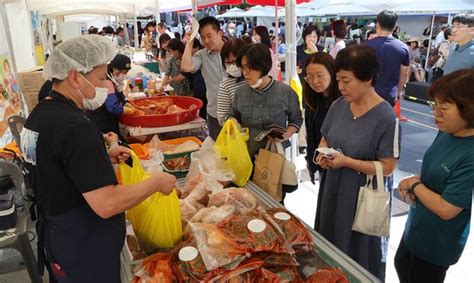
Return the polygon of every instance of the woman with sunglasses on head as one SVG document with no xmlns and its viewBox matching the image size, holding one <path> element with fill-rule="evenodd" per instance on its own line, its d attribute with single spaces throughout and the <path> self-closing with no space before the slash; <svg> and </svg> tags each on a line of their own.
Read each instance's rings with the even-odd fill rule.
<svg viewBox="0 0 474 283">
<path fill-rule="evenodd" d="M 406 225 L 403 237 L 399 245 L 395 258 L 395 266 L 400 282 L 443 282 L 448 268 L 459 260 L 465 245 L 469 232 L 472 204 L 472 193 L 474 186 L 474 92 L 474 70 L 460 70 L 438 79 L 429 89 L 429 94 L 433 100 L 433 113 L 439 132 L 433 143 L 424 155 L 421 176 L 407 177 L 400 182 L 399 189 L 402 197 L 408 202 L 412 203 Z"/>
</svg>

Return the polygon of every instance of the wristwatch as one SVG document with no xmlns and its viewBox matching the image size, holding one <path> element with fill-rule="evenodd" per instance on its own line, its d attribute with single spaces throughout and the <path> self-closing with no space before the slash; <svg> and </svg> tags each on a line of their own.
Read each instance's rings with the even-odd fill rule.
<svg viewBox="0 0 474 283">
<path fill-rule="evenodd" d="M 417 186 L 423 183 L 420 181 L 416 181 L 418 182 L 413 183 L 407 191 L 410 194 L 414 194 L 414 191 Z"/>
</svg>

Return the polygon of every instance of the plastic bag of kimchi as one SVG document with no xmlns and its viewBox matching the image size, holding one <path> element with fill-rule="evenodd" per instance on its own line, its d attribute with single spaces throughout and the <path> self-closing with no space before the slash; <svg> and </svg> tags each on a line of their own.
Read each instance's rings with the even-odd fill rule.
<svg viewBox="0 0 474 283">
<path fill-rule="evenodd" d="M 164 283 L 173 282 L 176 280 L 172 270 L 171 259 L 171 255 L 163 253 L 157 253 L 144 259 L 141 264 L 136 267 L 134 275 L 133 283 Z"/>
<path fill-rule="evenodd" d="M 349 283 L 349 281 L 343 271 L 338 268 L 322 268 L 309 277 L 306 282 L 309 283 Z"/>
<path fill-rule="evenodd" d="M 224 205 L 226 206 L 217 207 L 213 206 L 205 208 L 202 209 L 198 212 L 191 218 L 190 222 L 197 223 L 201 223 L 212 224 L 217 223 L 223 220 L 232 215 L 237 214 L 237 210 L 234 206 L 228 205 Z"/>
<path fill-rule="evenodd" d="M 190 201 L 186 199 L 181 199 L 179 200 L 181 216 L 182 220 L 183 220 L 187 222 L 199 211 L 204 207 L 203 205 L 198 203 L 195 201 Z"/>
<path fill-rule="evenodd" d="M 256 199 L 252 193 L 248 190 L 244 188 L 228 188 L 220 191 L 216 191 L 210 195 L 208 205 L 211 206 L 221 207 L 222 206 L 229 205 L 234 206 L 237 210 L 241 214 L 254 211 L 257 207 L 258 203 Z"/>
<path fill-rule="evenodd" d="M 233 269 L 239 265 L 245 257 L 245 250 L 240 249 L 236 241 L 232 237 L 231 235 L 226 234 L 217 228 L 216 224 L 212 224 L 194 223 L 190 222 L 189 226 L 191 229 L 192 233 L 196 240 L 197 246 L 207 270 L 210 271 L 220 267 L 226 266 L 229 269 Z"/>
<path fill-rule="evenodd" d="M 206 267 L 200 254 L 197 248 L 196 240 L 191 236 L 188 240 L 182 243 L 173 250 L 172 262 L 172 266 L 173 270 L 178 282 L 207 282 L 212 278 L 216 276 L 225 272 L 225 271 L 218 268 L 211 271 L 212 272 L 207 271 Z"/>
<path fill-rule="evenodd" d="M 292 214 L 283 208 L 270 208 L 266 210 L 267 214 L 271 216 L 274 222 L 276 222 L 283 232 L 287 243 L 297 250 L 309 251 L 313 249 L 313 239 L 311 235 L 302 222 Z"/>
</svg>

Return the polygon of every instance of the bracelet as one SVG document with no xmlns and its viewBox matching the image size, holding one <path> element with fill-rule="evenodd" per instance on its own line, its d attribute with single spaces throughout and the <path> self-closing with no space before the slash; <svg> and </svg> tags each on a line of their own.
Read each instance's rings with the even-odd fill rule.
<svg viewBox="0 0 474 283">
<path fill-rule="evenodd" d="M 414 194 L 414 191 L 417 186 L 422 184 L 422 182 L 420 181 L 416 181 L 418 182 L 413 183 L 407 191 L 410 194 Z"/>
</svg>

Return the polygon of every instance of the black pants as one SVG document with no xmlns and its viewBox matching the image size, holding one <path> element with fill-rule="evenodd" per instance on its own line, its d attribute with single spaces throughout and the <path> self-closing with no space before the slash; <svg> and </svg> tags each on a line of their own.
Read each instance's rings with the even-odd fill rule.
<svg viewBox="0 0 474 283">
<path fill-rule="evenodd" d="M 406 247 L 403 238 L 401 240 L 395 256 L 395 266 L 397 273 L 399 279 L 401 283 L 408 283 L 429 282 L 431 283 L 444 282 L 446 272 L 449 267 L 440 266 L 432 264 L 421 259 L 412 254 Z"/>
<path fill-rule="evenodd" d="M 216 141 L 219 134 L 222 128 L 219 124 L 218 120 L 208 114 L 207 115 L 207 120 L 209 132 L 210 135 L 213 140 Z"/>
</svg>

